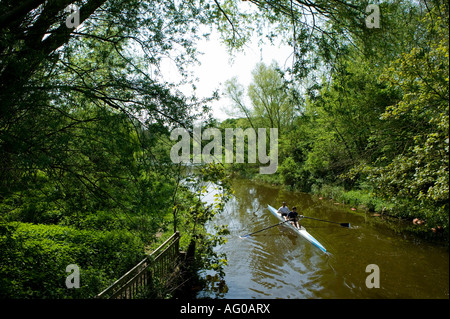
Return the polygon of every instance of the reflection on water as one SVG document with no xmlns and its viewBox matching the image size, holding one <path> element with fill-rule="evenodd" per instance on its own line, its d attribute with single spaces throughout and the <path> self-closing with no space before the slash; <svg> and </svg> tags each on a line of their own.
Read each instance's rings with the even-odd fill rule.
<svg viewBox="0 0 450 319">
<path fill-rule="evenodd" d="M 274 186 L 261 185 L 248 180 L 233 180 L 234 198 L 227 203 L 224 213 L 217 216 L 214 222 L 218 224 L 227 224 L 230 232 L 227 243 L 217 249 L 227 254 L 228 264 L 225 268 L 225 283 L 216 282 L 211 284 L 218 294 L 211 293 L 210 288 L 199 293 L 198 297 L 241 298 L 449 298 L 449 255 L 447 249 L 397 235 L 392 230 L 374 226 L 363 212 L 355 214 L 348 209 L 303 193 L 286 191 Z M 284 200 L 289 207 L 296 206 L 301 215 L 338 222 L 349 222 L 353 228 L 343 228 L 338 225 L 303 219 L 302 223 L 311 235 L 324 245 L 331 255 L 325 254 L 288 228 L 281 226 L 271 228 L 247 238 L 239 237 L 280 222 L 266 209 L 268 204 L 278 208 Z M 368 264 L 377 264 L 380 270 L 380 288 L 367 288 L 365 282 L 368 275 L 365 271 Z"/>
</svg>

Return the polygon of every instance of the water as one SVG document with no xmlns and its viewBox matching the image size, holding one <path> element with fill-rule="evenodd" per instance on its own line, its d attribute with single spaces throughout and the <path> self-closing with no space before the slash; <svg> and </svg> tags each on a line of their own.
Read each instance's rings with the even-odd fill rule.
<svg viewBox="0 0 450 319">
<path fill-rule="evenodd" d="M 246 180 L 233 180 L 234 198 L 227 203 L 225 211 L 217 217 L 214 223 L 227 224 L 230 231 L 226 244 L 217 249 L 227 254 L 228 264 L 225 268 L 225 287 L 219 295 L 213 294 L 209 288 L 199 293 L 197 297 L 244 298 L 318 298 L 322 299 L 337 298 L 449 298 L 449 254 L 447 249 L 406 236 L 398 234 L 382 224 L 373 222 L 374 217 L 364 212 L 354 213 L 347 207 L 336 205 L 332 202 L 302 193 L 287 191 L 275 186 L 265 185 Z M 308 232 L 326 247 L 330 254 L 325 254 L 288 228 L 279 226 L 264 231 L 244 239 L 241 236 L 275 224 L 279 222 L 267 209 L 268 203 L 278 209 L 285 200 L 290 208 L 295 205 L 300 214 L 316 218 L 351 224 L 351 228 L 345 228 L 335 224 L 303 219 L 302 224 Z M 374 275 L 371 270 L 366 271 L 366 267 L 373 264 L 379 267 L 379 288 L 367 288 L 366 277 Z"/>
</svg>

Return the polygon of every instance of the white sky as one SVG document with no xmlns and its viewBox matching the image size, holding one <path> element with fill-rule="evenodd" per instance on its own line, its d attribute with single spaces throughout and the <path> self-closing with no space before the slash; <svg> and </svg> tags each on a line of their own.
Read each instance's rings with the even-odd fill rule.
<svg viewBox="0 0 450 319">
<path fill-rule="evenodd" d="M 213 31 L 208 40 L 204 39 L 197 44 L 198 51 L 205 54 L 197 56 L 202 65 L 190 67 L 189 70 L 194 72 L 194 76 L 199 79 L 195 83 L 197 89 L 196 94 L 199 98 L 211 96 L 214 91 L 218 90 L 221 97 L 219 101 L 214 101 L 211 105 L 214 117 L 221 121 L 229 117 L 223 110 L 228 107 L 231 103 L 229 99 L 222 95 L 225 81 L 235 76 L 242 85 L 247 88 L 251 81 L 251 72 L 257 63 L 261 61 L 269 65 L 274 59 L 282 69 L 292 65 L 292 48 L 287 46 L 272 45 L 264 45 L 260 48 L 257 44 L 257 39 L 248 44 L 243 52 L 236 52 L 232 60 L 224 44 L 220 43 L 217 32 Z M 175 67 L 171 68 L 169 67 L 172 71 L 166 70 L 164 77 L 169 82 L 174 75 Z M 185 88 L 179 88 L 184 93 L 189 95 L 192 93 L 185 90 L 191 90 L 190 86 Z"/>
</svg>

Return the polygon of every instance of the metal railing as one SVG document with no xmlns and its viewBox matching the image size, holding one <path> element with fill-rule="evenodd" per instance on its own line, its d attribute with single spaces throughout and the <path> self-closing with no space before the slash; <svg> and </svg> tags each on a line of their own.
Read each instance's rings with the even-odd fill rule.
<svg viewBox="0 0 450 319">
<path fill-rule="evenodd" d="M 146 288 L 151 289 L 155 279 L 161 282 L 166 280 L 173 274 L 175 269 L 178 265 L 180 260 L 179 243 L 180 236 L 179 232 L 176 232 L 153 252 L 106 289 L 96 296 L 96 298 L 107 299 L 133 299 Z"/>
</svg>

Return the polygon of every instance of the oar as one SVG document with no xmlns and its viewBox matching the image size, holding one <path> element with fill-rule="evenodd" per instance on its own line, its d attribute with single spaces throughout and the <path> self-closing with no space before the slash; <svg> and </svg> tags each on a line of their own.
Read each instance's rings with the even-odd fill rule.
<svg viewBox="0 0 450 319">
<path fill-rule="evenodd" d="M 304 216 L 298 216 L 301 218 L 305 218 L 319 221 L 331 223 L 338 224 L 343 227 L 351 228 L 350 227 L 350 223 L 341 223 L 325 220 L 315 218 Z"/>
<path fill-rule="evenodd" d="M 271 228 L 278 226 L 291 220 L 287 220 L 276 224 L 259 230 L 249 234 L 242 236 L 240 236 L 240 238 L 244 238 L 248 237 L 252 235 L 268 229 Z"/>
</svg>

